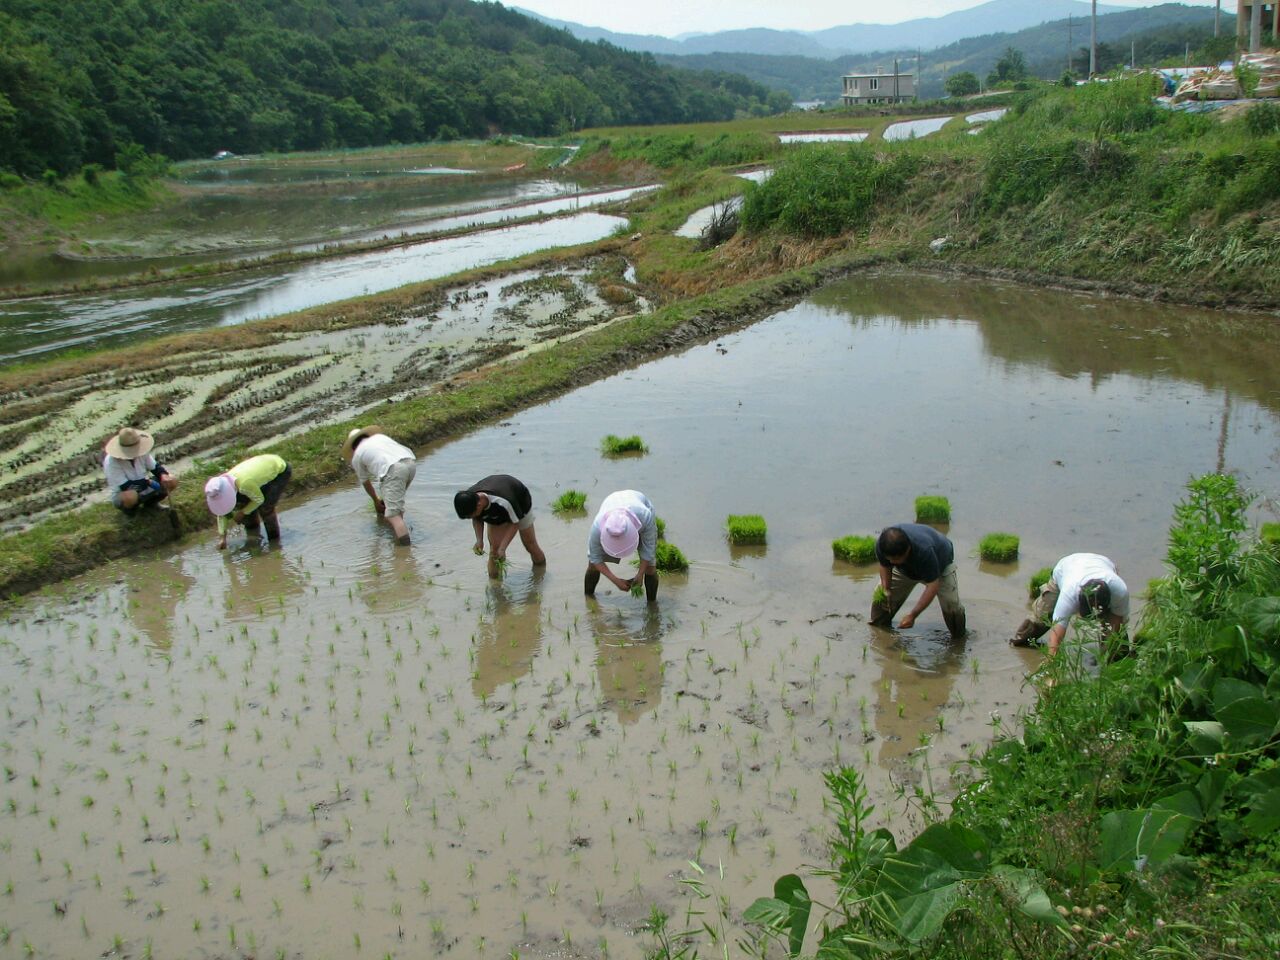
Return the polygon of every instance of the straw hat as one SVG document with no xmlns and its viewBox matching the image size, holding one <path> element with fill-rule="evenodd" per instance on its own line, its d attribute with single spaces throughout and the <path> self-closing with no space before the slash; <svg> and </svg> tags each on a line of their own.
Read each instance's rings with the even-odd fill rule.
<svg viewBox="0 0 1280 960">
<path fill-rule="evenodd" d="M 358 439 L 376 434 L 384 433 L 381 427 L 376 425 L 371 425 L 366 427 L 353 429 L 352 428 L 342 446 L 342 452 L 345 459 L 350 462 L 353 456 L 353 447 Z"/>
<path fill-rule="evenodd" d="M 130 427 L 124 427 L 105 444 L 105 452 L 111 457 L 124 460 L 131 460 L 144 455 L 151 451 L 154 446 L 154 439 L 149 433 Z"/>
<path fill-rule="evenodd" d="M 600 536 L 602 548 L 607 555 L 621 559 L 635 551 L 638 545 L 640 525 L 638 519 L 629 511 L 623 508 L 618 508 L 610 511 L 605 515 L 600 525 Z"/>
<path fill-rule="evenodd" d="M 205 492 L 208 509 L 216 516 L 223 516 L 232 512 L 236 505 L 237 490 L 233 478 L 228 474 L 224 473 L 209 479 L 205 486 Z"/>
</svg>

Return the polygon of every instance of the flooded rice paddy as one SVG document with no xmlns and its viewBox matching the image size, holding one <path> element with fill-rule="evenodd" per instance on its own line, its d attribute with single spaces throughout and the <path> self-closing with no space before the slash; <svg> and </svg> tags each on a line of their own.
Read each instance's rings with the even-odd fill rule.
<svg viewBox="0 0 1280 960">
<path fill-rule="evenodd" d="M 542 222 L 485 230 L 363 253 L 106 292 L 0 301 L 0 364 L 68 348 L 106 346 L 143 335 L 161 335 L 261 319 L 444 276 L 551 247 L 576 245 L 602 239 L 627 224 L 625 218 L 587 211 Z"/>
<path fill-rule="evenodd" d="M 453 442 L 424 451 L 407 506 L 415 546 L 398 550 L 355 483 L 285 504 L 283 547 L 214 549 L 207 530 L 180 550 L 121 564 L 8 610 L 0 656 L 6 710 L 0 742 L 0 859 L 6 956 L 641 957 L 651 904 L 671 913 L 682 930 L 688 903 L 714 926 L 721 896 L 735 937 L 741 910 L 785 872 L 825 865 L 822 770 L 850 763 L 866 773 L 879 820 L 906 836 L 920 825 L 894 791 L 920 783 L 946 791 L 968 757 L 1033 699 L 1024 679 L 1040 658 L 1004 642 L 1024 611 L 1027 576 L 1072 549 L 1107 552 L 1137 590 L 1159 572 L 1170 511 L 1187 476 L 1227 468 L 1276 501 L 1280 437 L 1274 329 L 1251 319 L 922 276 L 886 275 L 843 281 L 753 327 L 605 380 Z M 830 540 L 907 519 L 918 493 L 947 494 L 971 635 L 949 643 L 935 606 L 901 634 L 865 625 L 875 573 L 832 560 Z M 654 607 L 610 589 L 589 601 L 581 593 L 589 515 L 608 492 L 625 486 L 645 490 L 693 567 L 664 578 Z M 496 470 L 516 473 L 532 486 L 548 569 L 535 573 L 517 545 L 503 581 L 488 583 L 467 524 L 452 518 L 452 491 Z M 768 546 L 732 549 L 722 535 L 726 514 L 762 513 L 769 524 Z M 1022 535 L 1021 562 L 1001 567 L 975 559 L 979 537 L 998 528 Z M 642 434 L 648 455 L 606 460 L 596 445 L 605 433 Z M 557 517 L 545 505 L 569 486 L 588 492 L 587 513 Z M 694 900 L 690 878 L 713 897 Z"/>
<path fill-rule="evenodd" d="M 928 136 L 942 129 L 952 118 L 947 116 L 896 122 L 888 126 L 883 133 L 883 139 L 887 141 L 899 141 Z"/>
<path fill-rule="evenodd" d="M 778 135 L 779 142 L 783 144 L 833 142 L 860 142 L 865 140 L 869 135 L 867 131 L 816 131 L 812 132 L 784 133 Z"/>
<path fill-rule="evenodd" d="M 625 277 L 631 266 L 619 258 L 597 258 L 580 266 L 541 272 L 526 271 L 426 295 L 395 318 L 380 317 L 378 323 L 323 325 L 318 329 L 291 329 L 249 344 L 175 346 L 162 357 L 121 370 L 78 373 L 0 397 L 0 459 L 6 470 L 0 485 L 0 529 L 14 530 L 59 510 L 104 497 L 100 458 L 103 441 L 125 422 L 144 422 L 164 440 L 163 461 L 179 472 L 194 459 L 219 456 L 229 444 L 250 445 L 348 418 L 384 399 L 403 399 L 436 389 L 447 378 L 500 356 L 517 354 L 648 307 Z"/>
</svg>

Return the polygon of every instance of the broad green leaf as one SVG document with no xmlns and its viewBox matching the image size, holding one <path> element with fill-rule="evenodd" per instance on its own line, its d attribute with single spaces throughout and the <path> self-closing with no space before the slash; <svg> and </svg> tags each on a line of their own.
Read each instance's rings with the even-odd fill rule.
<svg viewBox="0 0 1280 960">
<path fill-rule="evenodd" d="M 980 834 L 955 824 L 936 824 L 928 828 L 901 851 L 886 858 L 876 890 L 887 897 L 894 913 L 893 922 L 900 935 L 913 942 L 919 942 L 935 934 L 962 895 L 964 883 L 985 876 L 990 858 L 988 844 Z"/>
<path fill-rule="evenodd" d="M 1280 703 L 1266 700 L 1261 687 L 1233 678 L 1221 678 L 1213 686 L 1213 706 L 1215 719 L 1222 723 L 1228 736 L 1239 746 L 1248 746 L 1271 739 L 1280 723 Z"/>
<path fill-rule="evenodd" d="M 1221 805 L 1229 780 L 1228 771 L 1216 766 L 1206 771 L 1196 783 L 1195 790 L 1199 800 L 1204 819 L 1216 817 Z"/>
<path fill-rule="evenodd" d="M 1102 818 L 1098 861 L 1105 871 L 1140 872 L 1162 866 L 1178 854 L 1195 821 L 1172 811 L 1154 809 L 1111 812 Z"/>
<path fill-rule="evenodd" d="M 1176 682 L 1186 692 L 1192 703 L 1197 708 L 1201 707 L 1208 697 L 1213 684 L 1217 677 L 1217 669 L 1214 664 L 1202 662 L 1190 665 Z"/>
<path fill-rule="evenodd" d="M 1184 725 L 1188 732 L 1188 738 L 1193 750 L 1202 755 L 1211 755 L 1221 752 L 1225 731 L 1221 723 L 1214 721 L 1185 721 Z"/>
<path fill-rule="evenodd" d="M 1183 815 L 1193 820 L 1202 821 L 1204 817 L 1199 796 L 1191 790 L 1184 788 L 1154 802 L 1153 809 L 1164 810 Z"/>
<path fill-rule="evenodd" d="M 775 881 L 774 893 L 778 899 L 788 904 L 789 908 L 788 926 L 789 930 L 789 951 L 792 958 L 800 955 L 811 909 L 811 901 L 804 884 L 800 878 L 793 874 L 786 874 Z"/>
<path fill-rule="evenodd" d="M 1006 888 L 1015 895 L 1018 909 L 1025 915 L 1040 922 L 1060 927 L 1066 925 L 1065 921 L 1055 910 L 1052 903 L 1039 882 L 1039 878 L 1034 871 L 1005 864 L 999 864 L 993 868 L 992 872 Z"/>
<path fill-rule="evenodd" d="M 1280 643 L 1280 597 L 1271 597 L 1256 598 L 1243 606 L 1242 611 L 1244 622 L 1251 635 L 1261 640 L 1270 641 L 1272 645 Z"/>
<path fill-rule="evenodd" d="M 1258 794 L 1250 803 L 1250 813 L 1243 818 L 1241 824 L 1247 836 L 1261 838 L 1271 834 L 1280 828 L 1280 788 L 1275 788 L 1265 793 Z"/>
</svg>

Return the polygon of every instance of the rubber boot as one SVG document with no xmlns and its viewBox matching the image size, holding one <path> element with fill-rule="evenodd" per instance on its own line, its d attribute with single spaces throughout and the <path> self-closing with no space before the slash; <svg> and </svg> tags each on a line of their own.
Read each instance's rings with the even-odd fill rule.
<svg viewBox="0 0 1280 960">
<path fill-rule="evenodd" d="M 262 533 L 259 517 L 256 514 L 250 517 L 247 517 L 243 523 L 246 538 L 252 540 L 260 540 Z"/>
<path fill-rule="evenodd" d="M 584 577 L 584 591 L 587 596 L 593 596 L 601 576 L 600 570 L 592 569 L 588 569 Z"/>
<path fill-rule="evenodd" d="M 1029 647 L 1036 646 L 1038 640 L 1050 629 L 1048 624 L 1039 619 L 1027 618 L 1021 624 L 1010 641 L 1011 645 L 1017 647 Z"/>
<path fill-rule="evenodd" d="M 953 639 L 958 639 L 964 636 L 966 632 L 966 615 L 964 607 L 961 607 L 957 610 L 950 612 L 943 610 L 943 615 L 944 621 L 950 632 Z"/>
<path fill-rule="evenodd" d="M 280 539 L 280 530 L 278 517 L 274 510 L 263 517 L 263 524 L 265 528 L 268 542 L 278 542 Z"/>
<path fill-rule="evenodd" d="M 647 602 L 652 603 L 656 602 L 658 586 L 658 578 L 656 573 L 647 573 L 644 577 L 644 585 L 646 594 Z"/>
</svg>

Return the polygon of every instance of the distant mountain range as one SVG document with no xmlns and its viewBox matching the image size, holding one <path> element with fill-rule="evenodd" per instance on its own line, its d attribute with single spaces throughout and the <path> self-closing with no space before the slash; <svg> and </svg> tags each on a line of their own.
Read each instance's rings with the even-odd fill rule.
<svg viewBox="0 0 1280 960">
<path fill-rule="evenodd" d="M 816 31 L 786 31 L 764 28 L 745 29 L 682 36 L 678 38 L 621 33 L 546 17 L 518 6 L 513 9 L 552 26 L 568 30 L 576 38 L 591 41 L 603 40 L 627 50 L 669 55 L 736 53 L 808 57 L 828 60 L 838 56 L 887 50 L 930 50 L 981 34 L 1012 33 L 1050 21 L 1089 17 L 1092 4 L 1086 0 L 993 0 L 974 7 L 936 18 L 920 18 L 896 24 L 853 24 Z M 1098 4 L 1098 16 L 1132 10 L 1123 7 Z"/>
<path fill-rule="evenodd" d="M 941 97 L 946 77 L 965 70 L 984 78 L 1009 46 L 1022 52 L 1033 74 L 1049 80 L 1061 76 L 1070 49 L 1076 71 L 1086 68 L 1089 27 L 1087 21 L 1061 19 L 1006 33 L 987 32 L 924 51 L 919 66 L 921 97 Z M 917 72 L 916 46 L 833 57 L 731 53 L 655 55 L 659 62 L 688 69 L 740 74 L 776 90 L 786 91 L 794 100 L 833 100 L 839 96 L 841 74 L 890 70 L 897 58 L 903 71 Z M 1198 49 L 1212 35 L 1213 9 L 1171 3 L 1098 16 L 1100 69 L 1108 70 L 1121 60 L 1128 60 L 1132 44 L 1139 63 L 1151 63 L 1182 55 L 1185 48 Z M 1232 28 L 1223 29 L 1228 36 L 1234 36 Z"/>
</svg>

